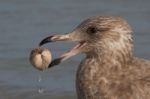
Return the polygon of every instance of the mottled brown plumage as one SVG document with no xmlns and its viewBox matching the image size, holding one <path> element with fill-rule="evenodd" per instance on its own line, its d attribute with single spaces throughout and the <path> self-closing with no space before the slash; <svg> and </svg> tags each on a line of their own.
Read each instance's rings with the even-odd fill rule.
<svg viewBox="0 0 150 99">
<path fill-rule="evenodd" d="M 79 42 L 72 50 L 64 54 L 59 58 L 55 60 L 49 65 L 50 67 L 60 63 L 70 57 L 75 55 L 79 53 L 85 53 L 86 55 L 85 59 L 81 62 L 78 68 L 76 78 L 76 87 L 77 91 L 78 99 L 150 99 L 150 61 L 138 58 L 133 55 L 133 46 L 132 31 L 130 27 L 125 20 L 119 17 L 101 16 L 96 16 L 88 19 L 84 21 L 76 28 L 75 28 L 73 32 L 63 35 L 57 35 L 51 36 L 43 40 L 39 45 L 42 45 L 48 42 L 59 41 L 69 41 L 67 40 Z"/>
</svg>

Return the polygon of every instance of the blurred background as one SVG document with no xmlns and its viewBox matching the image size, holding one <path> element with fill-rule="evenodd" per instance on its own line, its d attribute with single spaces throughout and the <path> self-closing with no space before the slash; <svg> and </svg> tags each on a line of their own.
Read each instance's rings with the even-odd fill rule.
<svg viewBox="0 0 150 99">
<path fill-rule="evenodd" d="M 150 59 L 150 31 L 149 33 L 150 25 L 150 0 L 0 0 L 0 99 L 76 99 L 75 86 L 75 78 L 77 67 L 80 61 L 85 55 L 79 55 L 55 67 L 45 71 L 46 72 L 41 72 L 33 68 L 29 62 L 29 56 L 30 52 L 33 48 L 38 47 L 38 43 L 44 38 L 50 35 L 58 33 L 64 33 L 72 31 L 78 24 L 87 18 L 91 16 L 100 15 L 111 15 L 120 16 L 126 19 L 133 29 L 134 41 L 135 55 L 141 57 L 145 58 Z M 53 57 L 57 57 L 64 52 L 70 49 L 74 45 L 70 43 L 56 43 L 54 44 L 48 44 L 44 46 L 50 49 L 53 53 Z M 39 76 L 41 76 L 41 81 L 38 81 Z"/>
</svg>

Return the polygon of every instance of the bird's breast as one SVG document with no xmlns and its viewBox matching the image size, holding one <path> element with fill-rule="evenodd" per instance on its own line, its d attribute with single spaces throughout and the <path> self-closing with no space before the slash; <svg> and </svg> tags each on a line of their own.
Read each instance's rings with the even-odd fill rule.
<svg viewBox="0 0 150 99">
<path fill-rule="evenodd" d="M 88 99 L 93 97 L 91 96 L 96 96 L 95 94 L 97 93 L 98 89 L 98 87 L 97 86 L 99 81 L 98 80 L 99 72 L 98 72 L 99 70 L 98 65 L 94 60 L 90 60 L 86 59 L 87 60 L 82 61 L 78 69 L 76 78 L 76 82 L 77 92 L 79 97 L 83 97 L 80 99 Z M 90 98 L 87 98 L 88 97 Z"/>
</svg>

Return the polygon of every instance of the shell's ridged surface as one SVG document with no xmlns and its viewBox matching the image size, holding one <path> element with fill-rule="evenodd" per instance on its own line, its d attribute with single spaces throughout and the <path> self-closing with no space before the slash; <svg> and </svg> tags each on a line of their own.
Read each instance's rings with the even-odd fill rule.
<svg viewBox="0 0 150 99">
<path fill-rule="evenodd" d="M 32 50 L 30 54 L 30 61 L 33 66 L 39 70 L 42 70 L 47 69 L 49 64 L 51 63 L 52 57 L 51 53 L 48 49 L 44 48 L 36 48 Z"/>
</svg>

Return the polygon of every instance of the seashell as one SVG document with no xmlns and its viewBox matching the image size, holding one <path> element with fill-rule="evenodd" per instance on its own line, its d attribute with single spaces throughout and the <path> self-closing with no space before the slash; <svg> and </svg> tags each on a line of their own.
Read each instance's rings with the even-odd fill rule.
<svg viewBox="0 0 150 99">
<path fill-rule="evenodd" d="M 32 50 L 30 54 L 30 62 L 33 66 L 34 67 L 37 69 L 42 71 L 43 70 L 47 69 L 52 60 L 52 56 L 50 51 L 48 49 L 44 48 L 36 48 Z"/>
</svg>

